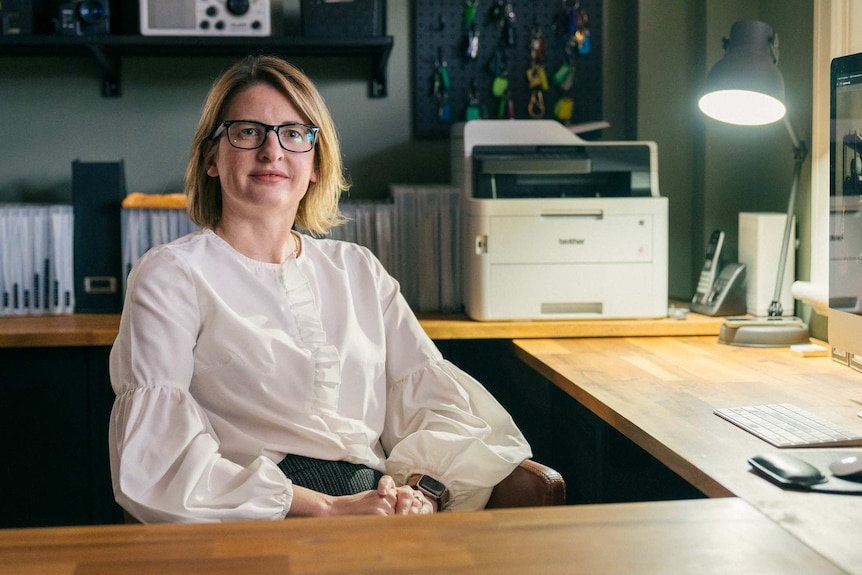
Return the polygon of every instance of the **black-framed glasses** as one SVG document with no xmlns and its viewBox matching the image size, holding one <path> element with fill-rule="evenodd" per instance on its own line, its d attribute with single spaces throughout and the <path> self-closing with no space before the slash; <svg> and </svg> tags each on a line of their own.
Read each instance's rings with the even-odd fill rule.
<svg viewBox="0 0 862 575">
<path fill-rule="evenodd" d="M 265 142 L 269 131 L 275 132 L 282 148 L 288 152 L 303 153 L 312 150 L 316 143 L 319 130 L 317 126 L 298 123 L 288 123 L 276 126 L 248 120 L 237 120 L 235 121 L 224 121 L 214 132 L 212 137 L 215 141 L 226 130 L 228 143 L 235 148 L 247 150 L 261 148 Z"/>
</svg>

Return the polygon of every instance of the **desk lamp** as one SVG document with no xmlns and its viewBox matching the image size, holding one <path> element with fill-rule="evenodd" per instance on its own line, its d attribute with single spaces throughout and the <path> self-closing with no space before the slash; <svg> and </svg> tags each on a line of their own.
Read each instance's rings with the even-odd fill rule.
<svg viewBox="0 0 862 575">
<path fill-rule="evenodd" d="M 707 78 L 703 94 L 698 103 L 700 110 L 709 117 L 723 122 L 740 125 L 763 125 L 783 120 L 792 144 L 794 160 L 794 168 L 774 295 L 765 318 L 728 318 L 722 326 L 719 341 L 726 344 L 761 347 L 780 347 L 809 341 L 808 327 L 797 317 L 784 316 L 780 301 L 788 248 L 790 243 L 797 192 L 802 167 L 808 152 L 805 143 L 799 140 L 787 117 L 784 102 L 784 80 L 778 68 L 778 34 L 765 22 L 751 20 L 733 23 L 729 40 L 724 39 L 725 55 L 711 69 Z"/>
</svg>

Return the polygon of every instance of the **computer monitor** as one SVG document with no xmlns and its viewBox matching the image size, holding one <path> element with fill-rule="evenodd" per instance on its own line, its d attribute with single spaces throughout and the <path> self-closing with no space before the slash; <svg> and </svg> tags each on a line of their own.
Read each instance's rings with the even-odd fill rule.
<svg viewBox="0 0 862 575">
<path fill-rule="evenodd" d="M 835 359 L 862 371 L 862 53 L 832 59 L 830 79 L 830 172 L 829 305 L 828 338 Z"/>
</svg>

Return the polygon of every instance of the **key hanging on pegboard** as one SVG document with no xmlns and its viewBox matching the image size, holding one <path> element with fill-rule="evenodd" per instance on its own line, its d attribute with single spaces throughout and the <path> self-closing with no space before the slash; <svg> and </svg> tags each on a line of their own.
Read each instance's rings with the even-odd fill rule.
<svg viewBox="0 0 862 575">
<path fill-rule="evenodd" d="M 414 0 L 414 23 L 414 132 L 416 137 L 448 137 L 453 123 L 481 117 L 510 118 L 552 117 L 563 123 L 578 123 L 601 119 L 602 0 Z M 537 39 L 536 31 L 543 33 L 544 58 L 536 59 L 532 47 Z M 428 88 L 429 78 L 434 87 Z"/>
</svg>

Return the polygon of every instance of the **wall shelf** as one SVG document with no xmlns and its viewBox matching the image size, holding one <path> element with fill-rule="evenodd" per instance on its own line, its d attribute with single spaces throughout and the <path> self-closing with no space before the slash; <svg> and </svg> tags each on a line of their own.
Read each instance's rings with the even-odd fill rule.
<svg viewBox="0 0 862 575">
<path fill-rule="evenodd" d="M 119 97 L 121 93 L 121 63 L 123 57 L 170 56 L 182 57 L 203 56 L 221 56 L 238 57 L 257 52 L 291 56 L 342 56 L 367 55 L 372 59 L 369 96 L 375 99 L 387 96 L 387 66 L 393 43 L 393 36 L 361 38 L 251 37 L 173 37 L 129 35 L 68 36 L 40 35 L 21 36 L 0 36 L 0 56 L 89 56 L 95 58 L 103 73 L 102 95 L 106 97 Z"/>
</svg>

